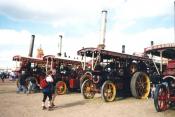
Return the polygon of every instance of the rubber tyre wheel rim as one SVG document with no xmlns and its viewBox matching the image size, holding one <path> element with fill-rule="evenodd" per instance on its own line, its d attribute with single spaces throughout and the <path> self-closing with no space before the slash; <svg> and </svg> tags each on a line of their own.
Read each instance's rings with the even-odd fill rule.
<svg viewBox="0 0 175 117">
<path fill-rule="evenodd" d="M 163 98 L 159 96 L 164 96 L 160 94 L 165 94 L 166 97 L 168 95 L 168 92 L 165 85 L 158 85 L 157 84 L 156 89 L 154 93 L 154 105 L 157 112 L 159 112 L 164 111 L 168 109 L 168 99 L 163 97 Z M 160 101 L 162 101 L 161 104 L 163 102 L 164 105 L 163 106 L 165 107 L 161 108 L 160 105 Z M 167 95 L 166 94 L 167 92 Z"/>
<path fill-rule="evenodd" d="M 147 74 L 143 72 L 137 72 L 132 76 L 130 86 L 131 92 L 134 97 L 139 99 L 143 99 L 148 98 L 150 91 L 150 80 Z"/>
<path fill-rule="evenodd" d="M 116 94 L 116 87 L 114 83 L 110 81 L 105 81 L 102 86 L 101 91 L 102 99 L 106 102 L 111 102 L 115 100 Z"/>
<path fill-rule="evenodd" d="M 95 95 L 95 91 L 91 90 L 95 87 L 92 81 L 88 79 L 84 81 L 81 88 L 81 93 L 85 99 L 90 99 L 94 98 Z"/>
<path fill-rule="evenodd" d="M 66 83 L 63 81 L 59 81 L 56 85 L 56 91 L 58 95 L 62 95 L 66 93 L 67 89 Z"/>
</svg>

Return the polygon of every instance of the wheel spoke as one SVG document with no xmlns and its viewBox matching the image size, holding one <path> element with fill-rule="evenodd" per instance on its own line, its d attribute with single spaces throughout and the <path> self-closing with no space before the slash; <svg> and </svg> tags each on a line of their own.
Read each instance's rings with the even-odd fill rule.
<svg viewBox="0 0 175 117">
<path fill-rule="evenodd" d="M 140 74 L 139 73 L 138 78 L 136 82 L 136 89 L 138 96 L 142 97 L 143 96 L 148 92 L 148 88 L 146 87 L 148 87 L 148 83 L 147 78 L 144 74 Z"/>
<path fill-rule="evenodd" d="M 90 99 L 94 97 L 95 93 L 94 91 L 94 87 L 93 83 L 89 80 L 86 80 L 82 86 L 83 87 L 82 90 L 83 94 L 86 99 Z"/>
<path fill-rule="evenodd" d="M 102 89 L 102 96 L 105 101 L 109 102 L 114 100 L 115 99 L 115 95 L 116 91 L 115 86 L 112 82 L 108 81 L 107 81 L 103 84 Z"/>
<path fill-rule="evenodd" d="M 158 96 L 158 106 L 160 109 L 161 110 L 166 110 L 168 107 L 168 93 L 166 89 L 162 87 L 162 88 L 159 89 Z"/>
</svg>

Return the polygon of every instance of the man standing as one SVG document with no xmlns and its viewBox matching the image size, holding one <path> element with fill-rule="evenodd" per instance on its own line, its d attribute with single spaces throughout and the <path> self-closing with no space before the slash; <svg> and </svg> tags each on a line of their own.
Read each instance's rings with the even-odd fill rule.
<svg viewBox="0 0 175 117">
<path fill-rule="evenodd" d="M 18 92 L 23 91 L 25 94 L 27 91 L 27 86 L 26 81 L 27 75 L 25 71 L 22 71 L 21 75 L 19 77 L 19 86 L 17 88 L 17 93 L 20 93 Z"/>
</svg>

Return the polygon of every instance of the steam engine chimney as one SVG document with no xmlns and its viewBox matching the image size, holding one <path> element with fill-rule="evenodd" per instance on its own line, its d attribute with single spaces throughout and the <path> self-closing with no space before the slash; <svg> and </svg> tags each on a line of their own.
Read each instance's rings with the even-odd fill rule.
<svg viewBox="0 0 175 117">
<path fill-rule="evenodd" d="M 32 35 L 31 41 L 30 45 L 29 52 L 28 56 L 31 57 L 33 56 L 33 51 L 34 45 L 35 35 Z"/>
<path fill-rule="evenodd" d="M 122 45 L 122 53 L 125 53 L 125 45 Z"/>
<path fill-rule="evenodd" d="M 61 56 L 62 55 L 61 51 L 62 53 L 62 35 L 59 35 L 59 37 L 60 41 L 58 45 L 59 51 L 58 56 Z"/>
<path fill-rule="evenodd" d="M 154 44 L 154 41 L 151 41 L 151 46 L 155 45 Z"/>
<path fill-rule="evenodd" d="M 100 37 L 100 42 L 98 46 L 98 48 L 103 49 L 105 48 L 105 36 L 106 30 L 107 16 L 107 12 L 108 11 L 104 10 L 102 12 L 102 20 L 101 29 L 100 34 L 101 32 Z"/>
</svg>

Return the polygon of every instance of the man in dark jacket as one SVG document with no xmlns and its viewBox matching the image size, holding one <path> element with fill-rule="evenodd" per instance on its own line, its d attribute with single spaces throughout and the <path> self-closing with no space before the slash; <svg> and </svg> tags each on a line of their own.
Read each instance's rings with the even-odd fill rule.
<svg viewBox="0 0 175 117">
<path fill-rule="evenodd" d="M 27 88 L 26 84 L 27 86 L 26 81 L 27 75 L 25 71 L 22 71 L 21 75 L 19 77 L 19 86 L 17 88 L 17 93 L 20 93 L 18 92 L 23 91 L 25 93 L 27 92 Z"/>
</svg>

